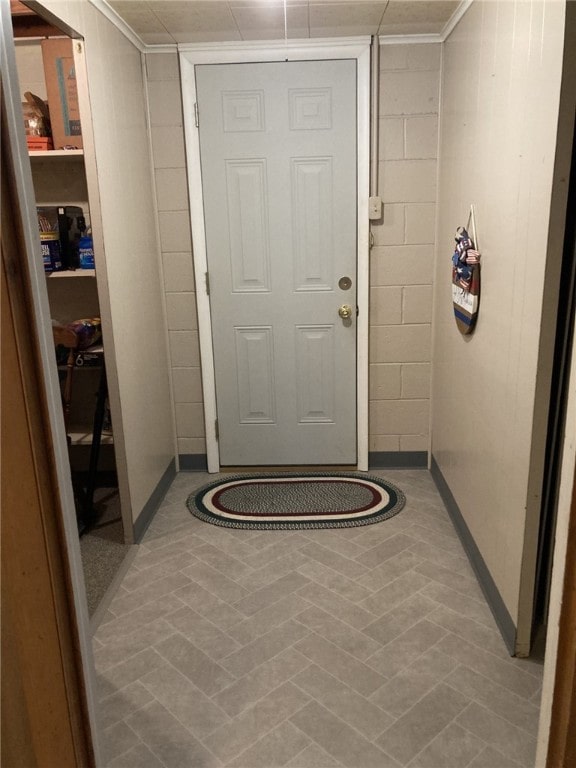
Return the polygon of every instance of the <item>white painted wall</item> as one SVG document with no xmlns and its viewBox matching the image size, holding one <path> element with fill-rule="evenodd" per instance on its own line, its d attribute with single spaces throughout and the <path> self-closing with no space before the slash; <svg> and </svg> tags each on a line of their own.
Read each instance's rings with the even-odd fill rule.
<svg viewBox="0 0 576 768">
<path fill-rule="evenodd" d="M 24 103 L 24 91 L 30 91 L 35 95 L 45 100 L 47 99 L 46 85 L 43 64 L 41 48 L 38 41 L 32 41 L 28 39 L 16 39 L 14 41 L 18 74 L 22 93 L 20 94 Z"/>
<path fill-rule="evenodd" d="M 109 301 L 122 422 L 121 429 L 124 438 L 128 480 L 133 520 L 137 518 L 174 456 L 174 441 L 166 343 L 165 317 L 147 124 L 146 104 L 140 52 L 87 0 L 45 0 L 44 6 L 84 37 L 103 230 L 105 274 L 99 276 L 107 286 L 105 301 Z"/>
<path fill-rule="evenodd" d="M 540 499 L 537 481 L 541 467 L 546 397 L 535 399 L 539 357 L 542 327 L 551 329 L 546 309 L 555 312 L 554 302 L 543 305 L 546 266 L 558 261 L 559 251 L 548 251 L 550 210 L 558 114 L 564 26 L 564 2 L 475 1 L 444 44 L 441 113 L 438 237 L 434 294 L 432 452 L 456 500 L 514 622 L 525 621 L 519 651 L 527 650 L 526 618 L 529 607 Z M 456 329 L 451 303 L 451 257 L 456 227 L 466 224 L 470 203 L 475 205 L 479 246 L 482 253 L 482 289 L 479 321 L 473 337 L 464 339 Z M 524 614 L 519 610 L 521 589 L 525 600 Z M 527 583 L 521 584 L 521 570 L 526 565 Z"/>
</svg>

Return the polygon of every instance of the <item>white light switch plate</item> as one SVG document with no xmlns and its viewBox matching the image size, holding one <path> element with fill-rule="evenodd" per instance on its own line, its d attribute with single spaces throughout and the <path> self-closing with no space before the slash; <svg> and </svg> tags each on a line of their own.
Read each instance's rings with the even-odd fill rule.
<svg viewBox="0 0 576 768">
<path fill-rule="evenodd" d="M 382 215 L 382 201 L 381 197 L 377 196 L 369 197 L 369 219 L 371 220 L 380 219 Z"/>
</svg>

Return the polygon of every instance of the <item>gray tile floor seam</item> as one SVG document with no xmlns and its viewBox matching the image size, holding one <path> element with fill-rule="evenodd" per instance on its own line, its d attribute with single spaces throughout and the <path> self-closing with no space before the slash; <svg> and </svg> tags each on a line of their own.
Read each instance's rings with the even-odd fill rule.
<svg viewBox="0 0 576 768">
<path fill-rule="evenodd" d="M 195 738 L 199 741 L 208 749 L 204 743 L 204 739 L 195 734 L 189 724 L 171 710 L 156 697 L 154 695 L 154 700 L 159 702 L 164 707 L 165 707 L 172 717 L 179 723 Z M 204 735 L 208 736 L 222 724 L 216 726 L 210 731 Z M 167 663 L 174 670 L 180 674 L 178 669 L 168 662 Z M 137 708 L 141 710 L 147 705 L 142 705 L 142 707 Z M 197 689 L 201 695 L 202 691 Z M 146 682 L 142 684 L 146 687 Z M 138 710 L 134 710 L 135 713 Z M 172 766 L 167 767 L 172 768 Z"/>
<path fill-rule="evenodd" d="M 184 727 L 192 733 L 196 738 L 201 739 L 200 730 L 205 731 L 205 735 L 208 735 L 230 719 L 217 705 L 189 680 L 173 665 L 166 660 L 166 667 L 161 668 L 150 673 L 142 679 L 142 684 L 151 695 L 157 701 L 169 711 L 171 715 L 181 722 Z M 154 684 L 153 676 L 156 671 L 165 677 L 161 680 L 165 685 L 167 679 L 169 680 L 171 675 L 177 675 L 184 679 L 194 696 L 193 705 L 205 699 L 219 717 L 223 719 L 214 724 L 204 726 L 200 720 L 200 715 L 193 726 L 189 724 L 179 715 L 174 710 L 178 708 L 172 703 L 166 703 L 166 697 L 161 694 L 158 696 L 158 686 Z M 201 713 L 205 720 L 214 713 L 204 711 Z M 139 709 L 147 705 L 143 704 Z M 175 693 L 172 689 L 171 694 Z"/>
<path fill-rule="evenodd" d="M 141 707 L 149 703 L 153 697 L 142 682 L 139 680 L 128 684 L 121 689 L 104 698 L 101 702 L 102 710 L 99 714 L 99 724 L 101 728 L 105 729 L 124 719 L 124 710 L 129 711 L 135 711 Z M 127 706 L 127 698 L 131 698 L 130 707 Z"/>
<path fill-rule="evenodd" d="M 372 667 L 382 675 L 390 680 L 399 672 L 410 666 L 425 653 L 433 651 L 446 634 L 438 635 L 418 653 L 410 653 L 410 645 L 406 643 L 406 635 L 415 635 L 419 641 L 423 640 L 420 632 L 422 624 L 430 623 L 427 617 L 423 617 L 421 620 L 374 653 L 365 660 L 365 663 Z M 393 650 L 392 656 L 391 673 L 383 669 L 384 664 L 380 662 L 380 658 L 390 659 L 390 650 Z M 407 657 L 407 660 L 398 659 L 398 656 L 394 659 L 394 651 L 398 647 L 398 655 Z"/>
<path fill-rule="evenodd" d="M 175 747 L 177 752 L 184 743 L 179 733 L 176 739 L 172 733 L 172 738 L 164 738 L 160 733 L 160 738 L 155 745 L 148 743 L 141 735 L 140 738 L 167 768 L 180 768 L 180 765 L 192 765 L 194 764 L 181 762 L 175 763 L 165 760 L 162 754 L 163 750 L 167 749 L 173 751 Z M 195 742 L 214 759 L 209 763 L 210 768 L 215 768 L 221 764 L 217 757 L 201 742 L 195 737 L 188 727 L 172 714 L 162 705 L 157 705 L 175 722 L 167 724 L 173 727 L 174 723 L 184 730 L 190 737 L 189 742 Z M 142 712 L 147 707 L 142 707 L 138 712 L 132 713 L 131 717 Z M 202 760 L 202 766 L 208 768 L 208 763 Z M 152 732 L 150 736 L 159 735 Z M 166 727 L 166 721 L 164 717 L 164 724 Z M 152 724 L 155 725 L 156 721 Z"/>
<path fill-rule="evenodd" d="M 165 764 L 152 752 L 149 749 L 143 742 L 140 742 L 133 747 L 118 758 L 117 758 L 110 763 L 111 768 L 166 768 Z"/>
<path fill-rule="evenodd" d="M 131 752 L 137 747 L 141 745 L 145 746 L 143 742 L 139 738 L 135 743 L 130 745 L 127 749 L 120 753 L 113 756 L 107 763 L 109 766 L 116 765 L 123 765 L 123 758 Z M 104 752 L 107 757 L 106 748 Z M 164 767 L 163 763 L 160 764 Z"/>
<path fill-rule="evenodd" d="M 497 682 L 524 697 L 530 697 L 538 687 L 538 682 L 537 678 L 517 664 L 506 652 L 500 656 L 479 646 L 464 640 L 450 632 L 440 641 L 440 645 L 451 646 L 451 651 L 455 658 L 462 658 L 463 653 L 470 651 L 469 664 L 474 670 L 476 666 L 484 666 L 484 670 L 490 669 L 490 665 L 493 664 L 493 671 L 499 670 L 499 679 L 492 677 Z M 483 670 L 476 669 L 480 674 L 484 674 Z M 500 683 L 500 679 L 507 680 Z M 460 662 L 465 664 L 466 660 Z"/>
<path fill-rule="evenodd" d="M 527 768 L 533 767 L 536 751 L 536 737 L 525 732 L 517 733 L 520 729 L 502 717 L 492 712 L 474 700 L 467 709 L 459 714 L 455 720 L 464 728 L 488 743 L 487 738 L 481 735 L 480 731 L 487 731 L 490 738 L 490 745 L 496 747 L 504 754 L 512 759 L 516 759 Z M 491 722 L 487 727 L 481 720 L 483 714 Z M 518 751 L 522 751 L 522 755 L 518 755 Z"/>
<path fill-rule="evenodd" d="M 312 744 L 301 752 L 287 764 L 286 768 L 342 768 L 343 764 L 330 755 L 315 742 L 312 742 Z"/>
<path fill-rule="evenodd" d="M 199 636 L 198 632 L 192 636 L 194 645 L 216 661 L 239 648 L 240 644 L 227 632 L 219 628 L 213 622 L 197 613 L 189 606 L 185 607 L 166 615 L 165 619 L 175 630 L 185 634 L 189 632 L 195 632 L 194 622 L 204 630 L 205 637 Z M 188 630 L 187 625 L 192 625 Z"/>
<path fill-rule="evenodd" d="M 269 668 L 278 666 L 278 659 L 290 653 L 301 657 L 302 661 L 297 669 L 291 671 L 284 677 L 280 674 L 278 684 L 273 684 L 269 687 L 265 687 L 260 696 L 258 695 L 243 708 L 234 707 L 234 711 L 238 709 L 234 716 L 242 713 L 246 709 L 259 701 L 284 682 L 290 681 L 297 675 L 311 665 L 308 659 L 307 659 L 292 648 L 283 650 L 243 676 L 238 678 L 226 688 L 210 697 L 214 701 L 218 699 L 218 705 L 223 698 L 228 700 L 221 704 L 230 708 L 231 704 L 230 690 L 249 687 L 252 682 L 252 688 L 259 687 L 255 679 L 267 664 Z"/>
<path fill-rule="evenodd" d="M 334 705 L 327 704 L 327 697 L 321 698 L 317 695 L 312 694 L 309 688 L 306 687 L 306 681 L 305 677 L 308 673 L 308 668 L 299 675 L 295 675 L 292 679 L 292 682 L 311 696 L 313 700 L 327 709 L 336 717 L 340 718 L 344 722 L 345 722 L 361 736 L 369 739 L 373 741 L 378 738 L 389 728 L 392 723 L 385 724 L 377 730 L 372 737 L 368 736 L 365 729 L 364 731 L 355 724 L 344 718 L 343 715 L 334 711 Z M 374 704 L 374 709 L 379 711 L 383 718 L 387 716 L 385 712 Z M 358 696 L 358 698 L 364 698 L 351 689 L 350 693 Z M 333 678 L 335 683 L 341 682 L 337 678 Z M 370 703 L 370 699 L 365 699 L 366 704 Z M 299 683 L 298 678 L 301 677 L 303 678 Z M 324 671 L 318 668 L 320 672 Z"/>
<path fill-rule="evenodd" d="M 310 696 L 288 681 L 281 684 L 231 721 L 204 738 L 201 742 L 226 764 L 251 747 L 262 737 L 283 723 L 299 713 L 311 700 Z M 266 711 L 270 707 L 269 700 L 275 700 L 275 711 L 282 711 L 280 716 Z M 247 734 L 251 738 L 247 744 L 239 746 L 239 739 L 245 738 Z M 291 695 L 294 701 L 288 701 Z M 224 731 L 219 735 L 218 730 Z"/>
<path fill-rule="evenodd" d="M 138 735 L 123 719 L 105 729 L 103 729 L 102 748 L 104 759 L 108 762 L 117 758 L 124 754 L 134 747 L 140 740 Z"/>
<path fill-rule="evenodd" d="M 117 639 L 113 646 L 103 644 L 100 648 L 95 649 L 94 654 L 95 666 L 98 673 L 102 674 L 115 665 L 128 660 L 157 641 L 173 634 L 176 630 L 162 619 L 148 625 L 147 631 L 143 633 L 144 637 L 135 638 L 131 635 L 124 636 Z"/>
<path fill-rule="evenodd" d="M 495 763 L 491 759 L 490 763 L 483 764 L 482 768 L 508 768 L 510 766 L 514 766 L 514 768 L 533 768 L 533 765 L 527 765 L 518 760 L 511 758 L 507 755 L 503 755 L 505 761 L 511 761 L 506 763 L 502 762 Z M 492 752 L 498 755 L 502 755 L 502 753 L 495 749 L 493 745 L 485 742 L 485 748 L 475 757 L 471 759 L 467 765 L 462 768 L 468 768 L 471 766 L 476 765 L 479 757 L 486 752 L 488 753 Z M 472 736 L 476 735 L 467 729 L 463 729 Z"/>
<path fill-rule="evenodd" d="M 383 759 L 389 757 L 386 752 L 373 742 L 369 741 L 342 719 L 332 714 L 317 702 L 312 701 L 308 706 L 291 718 L 291 722 L 306 733 L 314 742 L 334 756 L 334 752 L 346 751 L 350 757 L 350 749 L 354 753 L 353 762 L 347 760 L 343 764 L 352 768 L 391 768 L 399 764 L 395 761 L 391 764 L 382 762 Z M 329 732 L 322 745 L 320 739 L 322 735 L 321 730 L 318 726 L 319 717 L 306 718 L 298 720 L 297 715 L 303 713 L 306 709 L 314 711 L 316 706 L 316 715 L 324 715 L 324 720 L 328 720 Z M 344 739 L 338 751 L 335 747 L 336 741 L 344 735 Z M 368 749 L 358 752 L 358 746 L 362 744 L 366 742 Z M 355 739 L 356 743 L 351 748 L 351 744 Z M 325 722 L 320 724 L 325 726 Z"/>
<path fill-rule="evenodd" d="M 268 768 L 272 765 L 278 766 L 286 764 L 289 760 L 295 757 L 312 744 L 311 740 L 292 724 L 288 717 L 273 729 L 264 735 L 253 744 L 226 764 L 232 768 Z M 300 738 L 296 754 L 282 755 L 282 762 L 278 762 L 278 753 L 286 750 L 287 740 L 285 736 L 276 744 L 271 746 L 275 747 L 274 754 L 274 758 L 267 758 L 267 762 L 263 762 L 263 758 L 257 754 L 262 751 L 262 745 L 267 744 L 275 734 L 282 730 L 289 730 L 292 729 L 292 737 Z"/>
<path fill-rule="evenodd" d="M 456 720 L 472 704 L 463 695 L 453 689 L 449 689 L 441 680 L 436 686 L 417 702 L 399 718 L 379 737 L 378 741 L 386 743 L 391 755 L 405 764 L 409 764 L 413 759 L 437 737 L 439 733 Z M 430 714 L 440 721 L 438 727 L 433 731 L 425 726 L 427 718 L 419 710 L 425 710 L 425 705 L 435 697 Z M 443 716 L 441 707 L 449 700 L 449 690 L 453 690 L 455 701 L 447 716 Z M 394 745 L 394 735 L 399 733 L 401 738 Z M 414 720 L 418 721 L 419 726 L 415 727 Z"/>
<path fill-rule="evenodd" d="M 268 768 L 283 765 L 292 768 L 479 768 L 497 768 L 487 763 L 499 754 L 503 764 L 528 768 L 538 712 L 542 667 L 534 661 L 510 658 L 429 473 L 425 470 L 372 471 L 404 489 L 408 500 L 402 513 L 378 525 L 339 530 L 283 531 L 239 531 L 207 525 L 192 516 L 185 506 L 187 495 L 216 477 L 203 473 L 182 473 L 176 477 L 96 633 L 94 643 L 103 718 L 107 739 L 105 768 Z M 438 755 L 445 754 L 445 764 L 438 766 Z"/>
<path fill-rule="evenodd" d="M 538 726 L 538 708 L 529 702 L 501 687 L 501 694 L 509 699 L 505 706 L 498 706 L 496 710 L 494 699 L 490 702 L 490 697 L 484 696 L 476 692 L 466 693 L 472 701 L 488 709 L 495 715 L 507 721 L 512 725 L 524 731 L 531 737 L 537 732 Z M 464 692 L 454 682 L 452 678 L 458 670 L 444 678 L 445 683 L 455 689 Z M 531 710 L 523 717 L 524 714 L 528 708 Z M 527 723 L 527 719 L 531 719 L 531 723 Z M 489 679 L 485 678 L 488 683 L 490 683 Z M 513 699 L 519 699 L 515 703 Z"/>
<path fill-rule="evenodd" d="M 430 693 L 433 690 L 441 683 L 446 683 L 446 676 L 438 678 L 419 696 L 414 697 L 411 701 L 410 706 L 403 711 L 402 714 L 394 718 L 397 720 L 407 714 L 425 699 Z M 385 687 L 386 683 L 378 689 L 370 696 L 370 700 L 378 699 L 378 693 L 380 689 Z M 388 682 L 395 681 L 392 677 Z M 459 693 L 461 693 L 456 689 L 452 689 Z M 472 699 L 470 699 L 470 703 L 472 703 Z"/>
<path fill-rule="evenodd" d="M 307 750 L 315 743 L 311 742 L 311 744 L 305 747 L 299 752 L 295 755 L 293 757 L 285 766 L 298 766 L 298 758 L 302 759 L 302 757 Z"/>
<path fill-rule="evenodd" d="M 438 768 L 440 767 L 421 761 L 424 755 L 429 753 L 433 744 L 442 738 L 456 723 L 452 721 L 430 742 L 412 759 L 406 768 L 420 768 L 424 765 L 428 768 Z M 477 742 L 474 747 L 476 753 L 471 755 L 465 763 L 460 762 L 457 768 L 465 768 L 484 750 L 489 746 L 486 742 L 480 739 L 464 729 L 460 729 L 466 734 L 472 737 L 473 740 Z M 454 763 L 449 763 L 444 752 L 443 757 L 443 768 L 452 767 Z"/>
<path fill-rule="evenodd" d="M 453 612 L 454 616 L 452 622 L 442 622 L 440 611 L 434 610 L 427 616 L 427 620 L 433 623 L 440 628 L 462 640 L 468 641 L 472 645 L 493 654 L 498 658 L 498 651 L 506 650 L 504 642 L 499 633 L 493 629 L 472 620 L 468 620 L 464 615 L 459 616 Z M 482 630 L 487 631 L 487 644 L 480 641 L 466 636 L 465 633 L 454 628 L 450 628 L 446 623 L 454 623 L 456 620 L 463 623 L 467 621 L 473 622 L 479 625 L 477 632 L 480 636 Z M 488 647 L 488 643 L 494 646 L 494 650 Z M 440 605 L 440 609 L 445 608 Z M 471 629 L 475 629 L 472 624 Z"/>
</svg>

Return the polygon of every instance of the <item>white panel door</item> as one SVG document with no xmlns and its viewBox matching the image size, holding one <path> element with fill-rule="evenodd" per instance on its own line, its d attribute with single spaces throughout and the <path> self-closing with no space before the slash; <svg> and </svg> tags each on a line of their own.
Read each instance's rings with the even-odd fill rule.
<svg viewBox="0 0 576 768">
<path fill-rule="evenodd" d="M 356 62 L 352 60 L 196 66 L 200 146 L 221 465 L 356 464 L 356 193 Z M 338 314 L 343 304 L 351 309 L 349 319 Z"/>
</svg>

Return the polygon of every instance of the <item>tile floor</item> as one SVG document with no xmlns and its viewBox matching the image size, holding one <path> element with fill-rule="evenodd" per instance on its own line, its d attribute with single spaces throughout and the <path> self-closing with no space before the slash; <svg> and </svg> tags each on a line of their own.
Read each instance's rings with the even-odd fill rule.
<svg viewBox="0 0 576 768">
<path fill-rule="evenodd" d="M 96 633 L 94 643 L 99 686 L 104 762 L 110 768 L 276 768 L 397 768 L 513 768 L 534 765 L 542 667 L 535 661 L 510 659 L 427 470 L 374 472 L 401 486 L 408 504 L 398 516 L 377 525 L 343 530 L 284 532 L 232 531 L 202 523 L 190 515 L 184 503 L 189 491 L 215 477 L 193 472 L 177 476 Z"/>
</svg>

